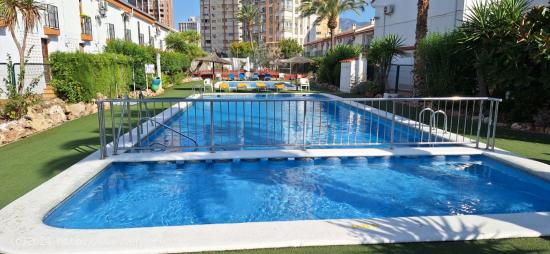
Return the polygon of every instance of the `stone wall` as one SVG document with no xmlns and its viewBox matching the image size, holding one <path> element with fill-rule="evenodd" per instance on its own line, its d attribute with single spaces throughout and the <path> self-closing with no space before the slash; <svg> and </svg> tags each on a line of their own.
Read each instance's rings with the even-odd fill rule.
<svg viewBox="0 0 550 254">
<path fill-rule="evenodd" d="M 0 123 L 0 146 L 13 142 L 31 135 L 59 125 L 67 121 L 73 120 L 88 115 L 93 114 L 97 112 L 97 105 L 95 102 L 87 103 L 68 104 L 59 99 L 53 99 L 28 108 L 28 113 L 20 119 L 3 123 Z"/>
</svg>

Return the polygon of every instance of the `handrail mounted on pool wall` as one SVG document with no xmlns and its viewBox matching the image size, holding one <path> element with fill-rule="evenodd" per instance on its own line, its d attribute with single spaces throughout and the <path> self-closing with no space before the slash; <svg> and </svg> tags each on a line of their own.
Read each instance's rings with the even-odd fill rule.
<svg viewBox="0 0 550 254">
<path fill-rule="evenodd" d="M 484 141 L 484 148 L 494 150 L 496 129 L 500 99 L 483 97 L 401 98 L 344 98 L 314 94 L 274 95 L 236 94 L 230 95 L 205 95 L 193 98 L 111 99 L 97 101 L 98 110 L 101 158 L 126 152 L 161 151 L 208 151 L 258 149 L 373 147 L 465 145 L 480 147 Z M 107 144 L 107 135 L 111 136 L 112 143 Z"/>
</svg>

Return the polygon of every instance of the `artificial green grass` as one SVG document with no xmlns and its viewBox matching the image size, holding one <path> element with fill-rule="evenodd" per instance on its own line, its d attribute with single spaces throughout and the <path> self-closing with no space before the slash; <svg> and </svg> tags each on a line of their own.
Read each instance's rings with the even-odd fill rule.
<svg viewBox="0 0 550 254">
<path fill-rule="evenodd" d="M 90 115 L 64 124 L 57 127 L 0 148 L 0 208 L 1 208 L 95 151 L 99 147 L 97 115 Z M 274 249 L 231 252 L 224 253 L 348 253 L 510 253 L 550 253 L 549 238 L 528 238 L 524 239 L 439 243 L 396 244 L 386 245 L 342 246 Z M 550 164 L 550 135 L 534 134 L 499 128 L 497 132 L 497 146 L 524 156 Z M 168 89 L 162 97 L 185 97 L 191 94 L 192 82 Z"/>
<path fill-rule="evenodd" d="M 458 254 L 491 253 L 514 254 L 543 254 L 550 253 L 550 238 L 517 238 L 515 239 L 493 240 L 467 241 L 449 242 L 417 243 L 370 245 L 331 246 L 323 247 L 311 247 L 291 248 L 267 249 L 236 251 L 212 252 L 202 252 L 205 254 L 279 254 L 285 253 L 292 254 L 391 254 L 395 253 L 406 254 Z"/>
<path fill-rule="evenodd" d="M 99 132 L 97 115 L 93 114 L 65 123 L 62 125 L 45 131 L 13 143 L 0 147 L 0 209 L 9 203 L 82 159 L 97 150 L 99 146 Z M 187 84 L 166 91 L 163 97 L 185 97 L 191 94 L 191 85 Z"/>
</svg>

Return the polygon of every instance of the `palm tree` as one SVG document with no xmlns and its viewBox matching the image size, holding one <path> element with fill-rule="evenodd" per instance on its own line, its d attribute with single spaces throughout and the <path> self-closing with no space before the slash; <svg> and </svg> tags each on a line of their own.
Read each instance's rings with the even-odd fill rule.
<svg viewBox="0 0 550 254">
<path fill-rule="evenodd" d="M 20 62 L 20 72 L 18 80 L 19 82 L 17 89 L 18 94 L 22 94 L 24 90 L 25 70 L 26 63 L 25 58 L 25 52 L 27 48 L 27 42 L 28 34 L 35 28 L 41 17 L 42 4 L 34 0 L 0 0 L 0 16 L 4 21 L 9 30 L 18 51 Z M 23 27 L 23 35 L 20 40 L 16 32 L 16 26 L 20 20 L 22 21 Z M 19 15 L 22 19 L 18 20 Z"/>
<path fill-rule="evenodd" d="M 477 2 L 471 7 L 469 12 L 466 16 L 466 20 L 460 28 L 459 31 L 461 35 L 460 43 L 464 44 L 466 48 L 472 50 L 475 56 L 472 63 L 476 69 L 476 77 L 478 84 L 479 96 L 485 97 L 489 95 L 489 83 L 494 86 L 499 77 L 500 70 L 494 68 L 494 63 L 499 56 L 505 56 L 505 58 L 516 57 L 515 55 L 506 56 L 506 43 L 516 39 L 516 32 L 522 23 L 524 16 L 532 2 L 531 0 L 501 0 L 499 1 L 484 1 Z"/>
<path fill-rule="evenodd" d="M 354 11 L 359 14 L 364 11 L 367 4 L 367 0 L 304 0 L 299 8 L 302 17 L 316 15 L 317 17 L 315 23 L 317 24 L 324 20 L 327 20 L 327 26 L 330 30 L 331 42 L 331 48 L 334 47 L 335 41 L 335 30 L 338 26 L 339 19 L 339 15 L 344 12 L 349 11 Z"/>
<path fill-rule="evenodd" d="M 258 10 L 257 6 L 250 4 L 248 5 L 243 5 L 237 14 L 237 19 L 242 22 L 245 26 L 247 31 L 249 42 L 250 40 L 251 46 L 253 42 L 252 35 L 252 29 L 254 24 L 254 20 L 256 20 L 259 14 L 259 10 Z"/>
<path fill-rule="evenodd" d="M 428 14 L 429 4 L 429 0 L 418 0 L 417 5 L 417 17 L 416 28 L 415 45 L 415 49 L 416 49 L 422 41 L 426 38 L 428 30 L 427 25 Z M 425 78 L 421 70 L 425 69 L 425 62 L 418 50 L 415 50 L 414 59 L 414 91 L 415 95 L 423 87 L 425 83 Z"/>
<path fill-rule="evenodd" d="M 374 39 L 369 45 L 368 54 L 367 56 L 370 63 L 374 64 L 376 70 L 375 73 L 375 79 L 379 86 L 379 92 L 383 93 L 387 84 L 387 78 L 389 74 L 391 63 L 394 57 L 398 56 L 402 56 L 406 54 L 403 49 L 404 43 L 404 39 L 397 35 L 391 34 L 384 37 Z"/>
</svg>

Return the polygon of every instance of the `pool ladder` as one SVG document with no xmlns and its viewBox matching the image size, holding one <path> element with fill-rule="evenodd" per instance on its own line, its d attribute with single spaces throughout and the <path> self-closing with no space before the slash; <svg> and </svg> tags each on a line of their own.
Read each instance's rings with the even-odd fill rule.
<svg viewBox="0 0 550 254">
<path fill-rule="evenodd" d="M 423 123 L 423 116 L 425 112 L 429 112 L 430 113 L 429 124 L 429 131 L 428 142 L 430 142 L 433 128 L 437 129 L 436 122 L 436 118 L 438 114 L 442 114 L 444 118 L 444 126 L 443 133 L 447 133 L 447 115 L 443 110 L 439 110 L 435 111 L 428 107 L 420 111 L 418 118 L 419 128 L 420 130 Z M 422 141 L 424 132 L 421 132 L 421 136 L 420 140 Z"/>
<path fill-rule="evenodd" d="M 144 105 L 145 110 L 145 114 L 146 116 L 142 118 L 140 116 L 140 124 L 144 122 L 149 121 L 155 125 L 159 125 L 173 132 L 186 139 L 191 141 L 194 145 L 198 147 L 198 142 L 194 139 L 171 127 L 163 123 L 162 123 L 151 117 L 150 118 L 150 113 L 146 103 Z M 162 146 L 164 151 L 168 146 L 159 142 L 155 142 L 148 146 L 152 149 L 155 149 L 154 146 Z M 141 101 L 145 98 L 142 92 L 140 92 L 139 97 Z"/>
</svg>

